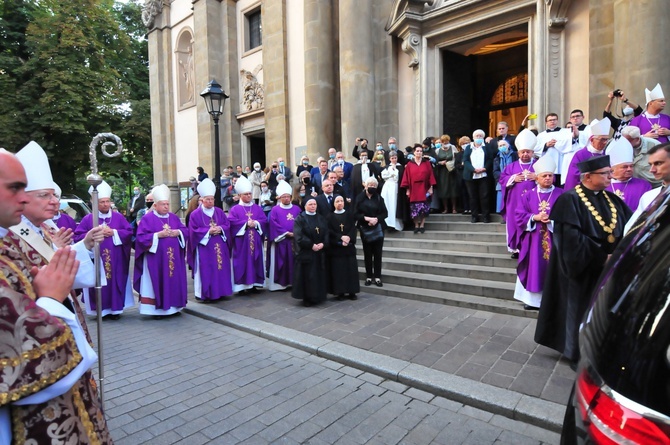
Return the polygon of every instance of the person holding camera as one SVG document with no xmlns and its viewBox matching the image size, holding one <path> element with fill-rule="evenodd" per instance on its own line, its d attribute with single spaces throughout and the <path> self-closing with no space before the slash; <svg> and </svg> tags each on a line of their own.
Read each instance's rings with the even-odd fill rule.
<svg viewBox="0 0 670 445">
<path fill-rule="evenodd" d="M 360 138 L 356 138 L 355 143 L 352 154 L 353 157 L 360 160 L 361 153 L 367 153 L 367 159 L 369 160 L 373 159 L 374 152 L 368 148 L 368 141 L 366 138 L 362 138 L 358 137 Z"/>
<path fill-rule="evenodd" d="M 618 140 L 621 136 L 621 131 L 630 123 L 633 118 L 642 114 L 643 110 L 641 106 L 630 101 L 621 89 L 616 89 L 608 93 L 608 101 L 603 112 L 603 117 L 609 118 L 611 122 L 611 126 L 614 131 L 613 139 Z M 615 98 L 621 101 L 622 107 L 622 118 L 615 117 L 611 112 L 612 104 Z"/>
</svg>

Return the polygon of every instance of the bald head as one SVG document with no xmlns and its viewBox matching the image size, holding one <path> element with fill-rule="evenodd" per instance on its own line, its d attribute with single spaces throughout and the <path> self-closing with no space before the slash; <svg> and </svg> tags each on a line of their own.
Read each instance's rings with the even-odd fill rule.
<svg viewBox="0 0 670 445">
<path fill-rule="evenodd" d="M 27 184 L 27 178 L 23 167 L 19 160 L 12 154 L 0 148 L 0 227 L 8 228 L 19 223 L 26 204 L 28 201 L 28 196 L 25 191 Z"/>
</svg>

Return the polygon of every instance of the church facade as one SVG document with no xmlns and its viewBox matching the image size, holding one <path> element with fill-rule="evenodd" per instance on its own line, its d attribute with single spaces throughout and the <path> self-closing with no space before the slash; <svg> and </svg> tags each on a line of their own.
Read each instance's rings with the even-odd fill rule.
<svg viewBox="0 0 670 445">
<path fill-rule="evenodd" d="M 154 165 L 155 182 L 169 184 L 177 201 L 177 183 L 187 181 L 201 165 L 214 178 L 214 126 L 199 93 L 215 78 L 230 97 L 220 119 L 220 165 L 266 165 L 282 156 L 293 169 L 305 153 L 314 161 L 331 147 L 343 150 L 349 159 L 356 137 L 366 137 L 372 144 L 396 136 L 400 148 L 446 132 L 452 136 L 470 135 L 477 127 L 494 136 L 497 121 L 507 121 L 513 134 L 527 113 L 539 116 L 531 123 L 544 130 L 544 115 L 553 111 L 566 123 L 572 109 L 583 109 L 587 121 L 601 117 L 608 91 L 621 87 L 634 102 L 644 104 L 644 87 L 652 88 L 657 83 L 670 90 L 669 48 L 661 43 L 662 30 L 670 23 L 670 14 L 664 0 L 200 0 L 146 0 L 142 17 L 148 29 Z"/>
</svg>

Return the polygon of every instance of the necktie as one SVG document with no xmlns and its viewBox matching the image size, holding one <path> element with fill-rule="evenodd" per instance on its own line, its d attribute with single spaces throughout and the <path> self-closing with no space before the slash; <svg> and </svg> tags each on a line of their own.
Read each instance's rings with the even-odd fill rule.
<svg viewBox="0 0 670 445">
<path fill-rule="evenodd" d="M 328 204 L 331 205 L 332 205 L 332 196 L 328 196 L 327 199 L 328 197 Z"/>
</svg>

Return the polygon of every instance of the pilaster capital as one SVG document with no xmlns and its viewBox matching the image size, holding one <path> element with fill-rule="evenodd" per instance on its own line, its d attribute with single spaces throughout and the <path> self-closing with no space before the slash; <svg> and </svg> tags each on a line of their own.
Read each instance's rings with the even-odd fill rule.
<svg viewBox="0 0 670 445">
<path fill-rule="evenodd" d="M 544 0 L 547 9 L 548 25 L 549 30 L 553 32 L 561 32 L 565 27 L 568 21 L 567 15 L 569 7 L 573 0 Z"/>
</svg>

